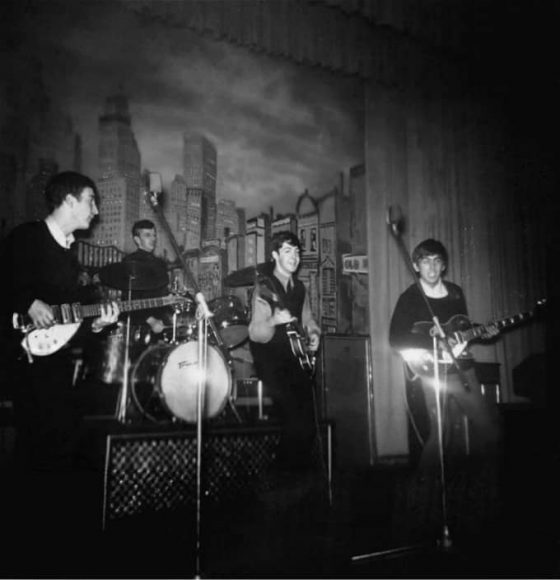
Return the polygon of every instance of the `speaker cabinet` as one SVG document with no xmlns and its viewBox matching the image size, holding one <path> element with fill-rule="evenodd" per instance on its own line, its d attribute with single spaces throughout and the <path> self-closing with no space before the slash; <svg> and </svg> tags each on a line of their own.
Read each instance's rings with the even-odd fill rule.
<svg viewBox="0 0 560 580">
<path fill-rule="evenodd" d="M 344 469 L 366 467 L 374 464 L 375 458 L 375 440 L 373 402 L 373 392 L 369 336 L 350 336 L 333 334 L 324 336 L 322 343 L 321 371 L 323 402 L 323 413 L 334 422 L 333 434 L 334 440 L 333 444 L 334 462 L 336 466 Z"/>
<path fill-rule="evenodd" d="M 109 525 L 132 516 L 150 516 L 194 509 L 197 499 L 197 447 L 196 430 L 153 431 L 106 434 L 102 529 L 108 529 Z M 241 427 L 205 430 L 202 440 L 201 493 L 206 507 L 242 504 L 253 500 L 258 493 L 270 489 L 274 482 L 270 478 L 270 471 L 281 435 L 280 426 L 260 427 Z M 325 422 L 320 424 L 321 436 L 316 447 L 314 461 L 317 468 L 324 466 L 329 502 L 332 497 L 332 425 Z"/>
</svg>

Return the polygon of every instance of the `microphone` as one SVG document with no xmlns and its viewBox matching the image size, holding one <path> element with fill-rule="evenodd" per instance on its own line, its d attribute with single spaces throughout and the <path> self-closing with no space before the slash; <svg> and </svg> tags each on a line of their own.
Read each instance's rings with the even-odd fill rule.
<svg viewBox="0 0 560 580">
<path fill-rule="evenodd" d="M 392 232 L 396 237 L 402 233 L 402 227 L 404 221 L 402 211 L 399 205 L 394 206 L 389 206 L 387 210 L 386 218 L 386 222 L 391 228 Z"/>
</svg>

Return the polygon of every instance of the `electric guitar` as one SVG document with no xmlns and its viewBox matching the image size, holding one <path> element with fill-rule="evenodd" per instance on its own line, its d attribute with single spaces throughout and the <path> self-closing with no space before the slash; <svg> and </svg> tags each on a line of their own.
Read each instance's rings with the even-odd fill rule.
<svg viewBox="0 0 560 580">
<path fill-rule="evenodd" d="M 12 316 L 12 328 L 25 334 L 20 344 L 28 355 L 43 356 L 51 355 L 61 349 L 76 333 L 84 318 L 97 317 L 101 314 L 102 304 L 83 305 L 79 303 L 51 305 L 56 322 L 53 326 L 43 329 L 36 328 L 28 315 L 15 313 Z M 120 311 L 125 312 L 177 305 L 185 303 L 188 299 L 181 296 L 168 296 L 164 297 L 143 299 L 127 301 L 116 301 Z"/>
<path fill-rule="evenodd" d="M 467 349 L 469 342 L 488 333 L 490 328 L 494 327 L 501 331 L 510 327 L 526 321 L 536 316 L 546 306 L 546 299 L 540 299 L 532 310 L 523 312 L 482 325 L 473 325 L 466 315 L 456 315 L 450 318 L 446 323 L 441 325 L 445 335 L 448 346 L 457 360 L 472 359 L 472 353 Z M 414 348 L 410 349 L 403 349 L 400 353 L 415 376 L 433 376 L 434 357 L 432 351 L 424 349 Z M 437 331 L 432 321 L 421 321 L 414 324 L 412 332 L 432 337 L 436 335 Z M 446 364 L 450 364 L 454 362 L 445 348 L 440 354 L 441 358 L 439 362 Z"/>
<path fill-rule="evenodd" d="M 286 330 L 292 352 L 297 359 L 301 368 L 310 375 L 313 376 L 315 371 L 316 357 L 315 353 L 311 352 L 308 347 L 308 339 L 304 330 L 298 322 L 294 320 L 286 324 Z M 259 292 L 259 296 L 265 300 L 272 308 L 287 309 L 280 297 L 274 290 L 271 282 L 268 277 L 260 275 L 257 281 Z"/>
</svg>

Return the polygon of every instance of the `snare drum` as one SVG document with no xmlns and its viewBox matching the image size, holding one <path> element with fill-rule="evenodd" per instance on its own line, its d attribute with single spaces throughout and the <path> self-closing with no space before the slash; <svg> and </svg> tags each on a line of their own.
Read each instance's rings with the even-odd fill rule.
<svg viewBox="0 0 560 580">
<path fill-rule="evenodd" d="M 131 389 L 133 398 L 140 411 L 149 419 L 156 422 L 168 420 L 173 417 L 181 419 L 189 423 L 197 423 L 197 403 L 199 376 L 198 353 L 198 341 L 190 341 L 178 345 L 172 344 L 161 344 L 151 347 L 142 354 L 135 364 L 131 374 Z M 207 355 L 207 379 L 205 383 L 202 418 L 213 418 L 221 413 L 231 393 L 232 385 L 231 371 L 222 354 L 218 349 L 208 344 Z"/>
<path fill-rule="evenodd" d="M 245 312 L 240 299 L 238 297 L 230 295 L 213 299 L 208 305 L 213 314 L 213 320 L 222 339 L 225 345 L 228 349 L 233 348 L 243 343 L 248 337 L 248 323 Z"/>
</svg>

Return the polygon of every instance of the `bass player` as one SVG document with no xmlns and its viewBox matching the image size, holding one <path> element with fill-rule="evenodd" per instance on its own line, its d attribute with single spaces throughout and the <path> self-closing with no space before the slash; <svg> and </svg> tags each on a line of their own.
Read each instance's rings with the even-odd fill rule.
<svg viewBox="0 0 560 580">
<path fill-rule="evenodd" d="M 260 271 L 251 302 L 251 316 L 248 330 L 251 350 L 257 375 L 271 395 L 278 418 L 283 428 L 276 459 L 279 480 L 289 485 L 297 483 L 299 478 L 310 474 L 312 466 L 312 451 L 317 435 L 314 383 L 305 349 L 294 348 L 293 340 L 304 340 L 303 333 L 308 337 L 307 349 L 313 354 L 319 347 L 321 331 L 312 314 L 306 289 L 303 283 L 295 277 L 301 258 L 301 247 L 299 239 L 293 233 L 285 231 L 275 234 L 272 239 L 272 260 Z M 304 327 L 301 332 L 296 327 Z"/>
</svg>

